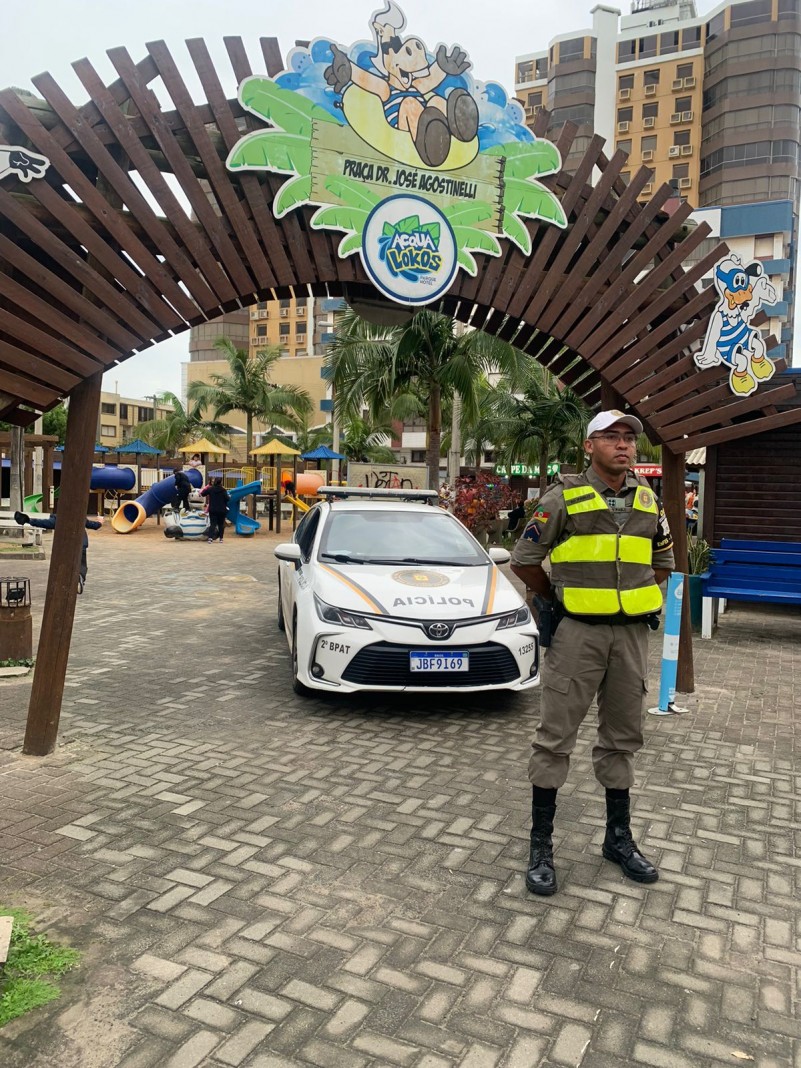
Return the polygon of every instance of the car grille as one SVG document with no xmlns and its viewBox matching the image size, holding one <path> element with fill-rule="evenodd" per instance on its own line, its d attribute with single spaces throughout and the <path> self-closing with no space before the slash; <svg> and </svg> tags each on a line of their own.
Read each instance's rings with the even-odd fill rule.
<svg viewBox="0 0 801 1068">
<path fill-rule="evenodd" d="M 377 643 L 361 649 L 347 666 L 342 676 L 344 681 L 369 686 L 461 687 L 468 686 L 495 685 L 516 682 L 520 675 L 516 660 L 507 647 L 492 643 L 479 646 L 463 646 L 464 651 L 469 651 L 469 670 L 465 672 L 410 672 L 410 651 L 423 651 L 423 646 L 400 646 L 388 643 Z M 435 657 L 448 651 L 444 646 L 436 646 L 425 650 Z"/>
</svg>

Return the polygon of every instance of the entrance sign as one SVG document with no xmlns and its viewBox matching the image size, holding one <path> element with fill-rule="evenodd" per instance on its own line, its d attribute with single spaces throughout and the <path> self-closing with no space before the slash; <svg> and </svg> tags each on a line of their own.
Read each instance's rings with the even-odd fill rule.
<svg viewBox="0 0 801 1068">
<path fill-rule="evenodd" d="M 721 364 L 730 367 L 729 385 L 734 394 L 746 397 L 755 392 L 760 381 L 766 381 L 773 377 L 776 367 L 767 355 L 765 343 L 758 329 L 750 325 L 763 304 L 770 306 L 777 304 L 776 290 L 765 275 L 762 264 L 757 260 L 744 267 L 739 257 L 731 255 L 716 262 L 713 273 L 714 285 L 720 299 L 711 316 L 702 349 L 695 356 L 696 365 L 701 369 Z"/>
<path fill-rule="evenodd" d="M 526 126 L 523 109 L 498 83 L 477 81 L 469 74 L 471 62 L 460 46 L 439 45 L 432 54 L 418 37 L 400 36 L 407 22 L 404 13 L 391 1 L 371 18 L 372 40 L 344 48 L 324 37 L 289 52 L 287 69 L 274 79 L 256 76 L 244 79 L 237 92 L 241 106 L 274 127 L 245 135 L 231 149 L 225 166 L 231 171 L 271 171 L 289 176 L 274 198 L 273 212 L 277 219 L 307 203 L 319 206 L 311 220 L 312 228 L 344 231 L 337 253 L 343 258 L 358 253 L 373 283 L 387 298 L 408 305 L 426 305 L 449 290 L 458 269 L 477 275 L 476 253 L 501 256 L 500 239 L 509 239 L 528 257 L 533 247 L 523 219 L 538 219 L 566 229 L 567 217 L 556 196 L 537 179 L 560 171 L 561 157 L 553 143 L 536 138 Z"/>
</svg>

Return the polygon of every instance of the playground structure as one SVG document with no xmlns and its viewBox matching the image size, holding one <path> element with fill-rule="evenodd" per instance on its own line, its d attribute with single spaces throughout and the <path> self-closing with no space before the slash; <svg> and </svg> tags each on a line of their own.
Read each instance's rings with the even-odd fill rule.
<svg viewBox="0 0 801 1068">
<path fill-rule="evenodd" d="M 131 533 L 140 527 L 148 517 L 173 500 L 175 496 L 175 479 L 174 475 L 155 483 L 149 490 L 133 501 L 124 503 L 116 512 L 110 521 L 116 533 L 125 534 Z M 202 484 L 202 475 L 194 469 L 190 469 L 185 472 L 192 486 L 197 490 Z"/>
<path fill-rule="evenodd" d="M 325 471 L 313 470 L 299 473 L 293 478 L 291 472 L 287 471 L 281 481 L 282 491 L 282 500 L 289 502 L 294 508 L 304 513 L 310 510 L 311 505 L 305 502 L 301 497 L 316 497 L 320 487 L 326 483 Z M 287 485 L 294 485 L 294 493 L 290 493 L 287 489 Z"/>
<path fill-rule="evenodd" d="M 105 465 L 101 467 L 93 466 L 90 484 L 90 491 L 100 493 L 131 490 L 136 482 L 136 473 L 129 467 L 120 467 L 116 465 Z M 40 492 L 29 495 L 24 498 L 23 510 L 29 514 L 40 514 L 43 510 L 42 506 L 44 494 Z M 55 488 L 54 497 L 58 497 L 59 489 Z"/>
<path fill-rule="evenodd" d="M 252 494 L 256 495 L 261 493 L 261 482 L 257 480 L 246 484 L 239 484 L 229 491 L 229 505 L 226 515 L 227 521 L 231 523 L 234 529 L 234 533 L 240 536 L 251 536 L 262 526 L 259 522 L 242 512 L 240 506 L 243 499 Z M 208 535 L 208 517 L 203 513 L 194 512 L 184 515 L 180 515 L 173 511 L 165 514 L 165 537 L 179 539 L 186 538 L 200 538 Z"/>
</svg>

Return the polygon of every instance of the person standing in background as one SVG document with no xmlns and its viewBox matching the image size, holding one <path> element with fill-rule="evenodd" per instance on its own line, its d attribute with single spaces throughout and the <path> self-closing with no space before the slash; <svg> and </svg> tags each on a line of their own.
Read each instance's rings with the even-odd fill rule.
<svg viewBox="0 0 801 1068">
<path fill-rule="evenodd" d="M 226 515 L 230 499 L 230 495 L 222 485 L 222 478 L 216 477 L 209 486 L 201 490 L 201 496 L 208 498 L 209 530 L 208 542 L 210 543 L 216 540 L 222 542 L 224 534 Z"/>
</svg>

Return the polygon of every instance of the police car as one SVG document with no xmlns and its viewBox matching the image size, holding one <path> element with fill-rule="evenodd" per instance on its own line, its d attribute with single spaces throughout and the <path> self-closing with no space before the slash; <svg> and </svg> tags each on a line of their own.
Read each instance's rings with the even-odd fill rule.
<svg viewBox="0 0 801 1068">
<path fill-rule="evenodd" d="M 487 553 L 457 519 L 437 506 L 436 491 L 373 490 L 321 487 L 321 500 L 303 518 L 291 541 L 273 549 L 279 562 L 278 626 L 287 636 L 292 662 L 293 687 L 298 694 L 311 690 L 347 693 L 364 690 L 438 692 L 527 689 L 538 683 L 539 650 L 537 628 L 525 603 L 496 565 L 510 560 L 508 551 L 496 547 Z"/>
</svg>

